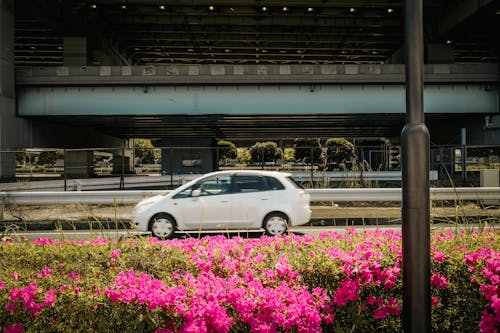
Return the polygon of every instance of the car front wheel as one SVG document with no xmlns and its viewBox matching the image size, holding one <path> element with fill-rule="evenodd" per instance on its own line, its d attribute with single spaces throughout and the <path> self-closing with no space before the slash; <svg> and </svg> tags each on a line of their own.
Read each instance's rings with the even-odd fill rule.
<svg viewBox="0 0 500 333">
<path fill-rule="evenodd" d="M 288 222 L 288 220 L 287 216 L 281 213 L 277 212 L 273 213 L 268 214 L 264 220 L 263 226 L 267 234 L 272 236 L 277 235 L 283 235 L 287 230 Z"/>
<path fill-rule="evenodd" d="M 159 213 L 151 218 L 149 225 L 149 229 L 151 232 L 153 237 L 156 237 L 162 239 L 168 239 L 173 237 L 176 225 L 174 219 L 170 215 L 163 213 Z"/>
</svg>

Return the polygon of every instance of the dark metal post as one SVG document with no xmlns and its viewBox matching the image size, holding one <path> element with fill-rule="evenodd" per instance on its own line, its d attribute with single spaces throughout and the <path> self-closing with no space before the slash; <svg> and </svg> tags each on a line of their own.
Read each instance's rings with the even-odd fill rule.
<svg viewBox="0 0 500 333">
<path fill-rule="evenodd" d="M 423 0 L 405 0 L 405 45 L 406 89 L 406 123 L 401 135 L 402 147 L 402 233 L 403 255 L 403 332 L 408 333 L 422 333 L 431 332 L 430 269 L 430 205 L 429 182 L 429 134 L 424 122 L 423 95 Z"/>
<path fill-rule="evenodd" d="M 216 160 L 215 165 L 216 163 L 216 169 L 217 171 L 220 170 L 219 161 L 219 147 L 217 144 L 216 149 Z"/>
<path fill-rule="evenodd" d="M 122 190 L 124 189 L 124 182 L 125 164 L 125 150 L 123 147 L 122 149 L 121 164 L 120 181 L 119 189 Z"/>
<path fill-rule="evenodd" d="M 63 171 L 64 183 L 64 191 L 67 191 L 67 152 L 65 148 L 64 150 L 64 163 L 63 167 L 64 167 Z"/>
<path fill-rule="evenodd" d="M 466 146 L 466 128 L 462 128 L 461 131 L 461 159 L 462 179 L 462 186 L 465 186 L 465 184 L 467 176 L 467 166 L 466 161 L 467 157 Z"/>
<path fill-rule="evenodd" d="M 313 161 L 314 153 L 314 147 L 311 146 L 310 166 L 310 181 L 312 189 L 314 186 L 314 173 L 313 175 L 314 169 Z"/>
<path fill-rule="evenodd" d="M 170 159 L 169 163 L 170 171 L 170 186 L 172 190 L 174 188 L 173 183 L 173 165 L 174 151 L 172 146 L 170 149 Z"/>
</svg>

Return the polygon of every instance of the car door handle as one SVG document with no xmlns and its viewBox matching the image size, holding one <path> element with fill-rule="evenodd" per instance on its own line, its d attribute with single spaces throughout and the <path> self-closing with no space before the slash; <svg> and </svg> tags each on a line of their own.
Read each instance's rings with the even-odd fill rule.
<svg viewBox="0 0 500 333">
<path fill-rule="evenodd" d="M 220 201 L 222 203 L 226 203 L 230 201 L 228 200 L 224 200 Z"/>
<path fill-rule="evenodd" d="M 262 197 L 261 200 L 269 200 L 269 197 Z"/>
</svg>

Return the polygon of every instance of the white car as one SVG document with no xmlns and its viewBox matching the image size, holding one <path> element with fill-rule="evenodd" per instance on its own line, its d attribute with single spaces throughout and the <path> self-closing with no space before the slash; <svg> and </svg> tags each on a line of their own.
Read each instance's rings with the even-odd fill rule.
<svg viewBox="0 0 500 333">
<path fill-rule="evenodd" d="M 285 233 L 288 227 L 306 224 L 310 219 L 311 215 L 309 194 L 291 178 L 291 174 L 271 171 L 239 170 L 233 170 L 209 173 L 187 183 L 168 193 L 148 198 L 138 203 L 132 213 L 132 220 L 137 231 L 149 231 L 154 236 L 160 238 L 171 238 L 176 230 L 183 231 L 198 231 L 263 230 L 270 235 L 279 235 Z"/>
</svg>

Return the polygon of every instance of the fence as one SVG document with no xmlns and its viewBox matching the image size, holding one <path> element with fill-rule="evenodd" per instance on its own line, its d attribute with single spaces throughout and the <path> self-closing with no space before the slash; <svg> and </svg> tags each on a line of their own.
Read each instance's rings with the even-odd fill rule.
<svg viewBox="0 0 500 333">
<path fill-rule="evenodd" d="M 118 188 L 125 189 L 126 177 L 135 176 L 166 176 L 171 178 L 171 187 L 177 184 L 175 180 L 181 174 L 200 174 L 219 169 L 249 169 L 253 168 L 303 173 L 307 171 L 310 175 L 309 180 L 314 187 L 314 181 L 321 181 L 321 177 L 317 176 L 318 171 L 360 173 L 368 175 L 372 172 L 381 172 L 379 179 L 358 178 L 349 180 L 359 182 L 355 186 L 366 186 L 361 181 L 389 181 L 398 179 L 384 178 L 382 172 L 399 171 L 399 147 L 385 144 L 357 147 L 355 160 L 346 160 L 342 163 L 334 162 L 329 158 L 326 147 L 300 147 L 301 153 L 297 155 L 291 143 L 277 147 L 279 154 L 274 155 L 262 148 L 260 157 L 252 157 L 247 148 L 239 148 L 236 153 L 228 153 L 232 149 L 223 146 L 213 147 L 176 147 L 170 146 L 150 148 L 137 147 L 133 148 L 47 149 L 22 149 L 15 151 L 0 151 L 0 182 L 17 182 L 26 184 L 42 180 L 62 180 L 66 189 L 76 186 L 72 180 L 77 179 L 108 178 L 118 177 Z M 430 169 L 437 172 L 437 179 L 446 179 L 450 176 L 459 180 L 463 179 L 462 147 L 451 147 L 431 147 Z M 469 184 L 462 183 L 457 184 L 478 186 L 478 171 L 484 169 L 500 169 L 500 146 L 468 146 L 465 153 L 467 174 L 471 176 Z M 345 177 L 328 177 L 331 182 L 346 181 Z"/>
</svg>

